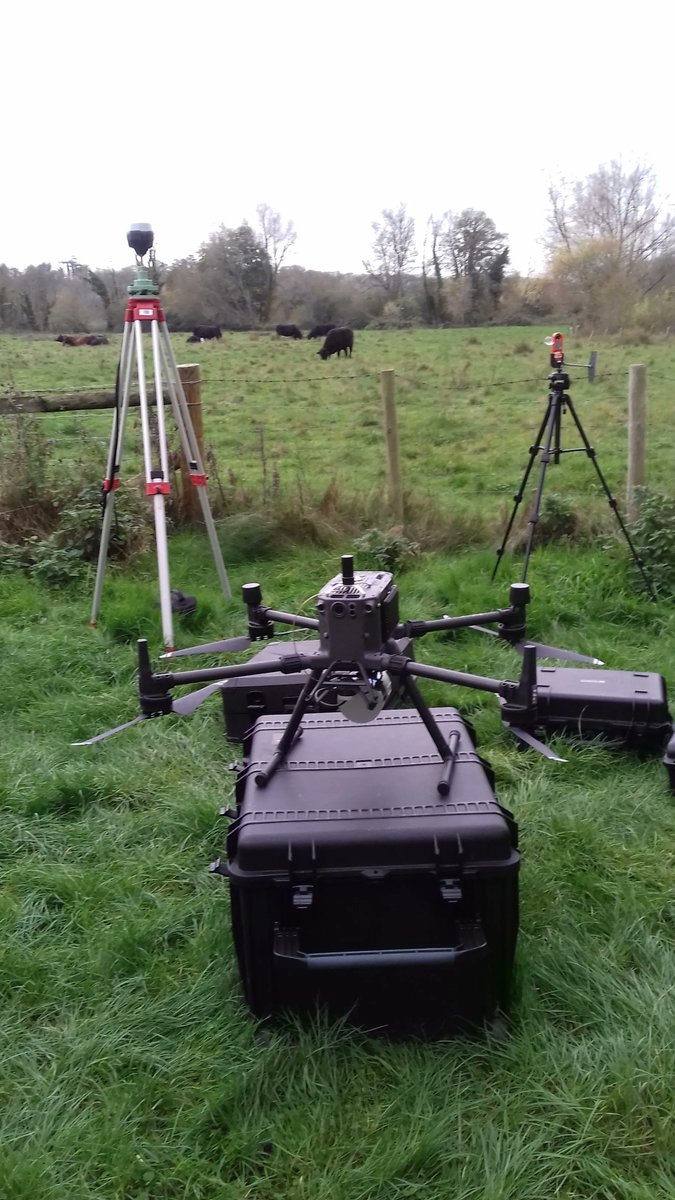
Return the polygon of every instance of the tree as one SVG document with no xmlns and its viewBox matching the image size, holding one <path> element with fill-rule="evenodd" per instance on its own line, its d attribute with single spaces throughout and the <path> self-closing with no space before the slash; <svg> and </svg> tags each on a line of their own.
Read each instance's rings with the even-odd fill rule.
<svg viewBox="0 0 675 1200">
<path fill-rule="evenodd" d="M 268 274 L 267 293 L 263 318 L 265 322 L 270 320 L 277 289 L 278 274 L 288 250 L 295 244 L 297 236 L 292 222 L 284 223 L 280 215 L 271 209 L 268 204 L 264 203 L 257 206 L 257 212 L 260 231 L 260 242 L 267 256 L 269 265 Z"/>
<path fill-rule="evenodd" d="M 549 188 L 550 207 L 546 243 L 549 253 L 549 273 L 558 287 L 560 298 L 570 306 L 581 322 L 615 330 L 633 321 L 633 310 L 648 293 L 656 292 L 672 279 L 673 255 L 675 251 L 675 220 L 657 198 L 657 184 L 651 168 L 639 164 L 626 171 L 619 161 L 601 166 L 584 180 L 573 183 L 562 182 Z"/>
<path fill-rule="evenodd" d="M 372 247 L 372 260 L 364 261 L 365 270 L 384 290 L 390 300 L 398 301 L 403 289 L 403 278 L 406 271 L 411 269 L 416 259 L 414 218 L 407 216 L 405 205 L 401 203 L 397 211 L 382 210 L 382 222 L 373 222 L 372 226 L 375 236 Z"/>
<path fill-rule="evenodd" d="M 264 320 L 268 294 L 270 264 L 268 255 L 247 222 L 235 229 L 229 229 L 222 225 L 202 246 L 195 263 L 189 261 L 180 264 L 180 270 L 173 269 L 168 279 L 173 311 L 184 311 L 187 306 L 180 301 L 177 287 L 179 283 L 190 292 L 190 321 L 200 320 L 227 325 L 231 328 L 242 328 L 254 326 Z"/>
<path fill-rule="evenodd" d="M 447 252 L 445 247 L 444 224 L 450 219 L 447 212 L 442 218 L 429 217 L 426 230 L 422 258 L 422 281 L 424 300 L 424 306 L 428 322 L 435 325 L 447 322 L 448 316 L 443 281 L 443 270 L 447 265 Z"/>
<path fill-rule="evenodd" d="M 43 263 L 36 266 L 32 265 L 26 268 L 21 276 L 20 293 L 20 302 L 24 326 L 30 330 L 44 332 L 48 327 L 50 313 L 55 301 L 58 290 L 64 278 L 62 271 L 53 271 L 50 263 Z"/>
<path fill-rule="evenodd" d="M 510 256 L 504 234 L 497 231 L 494 221 L 482 210 L 465 209 L 456 217 L 446 213 L 447 227 L 444 237 L 445 249 L 450 266 L 452 277 L 456 280 L 464 279 L 468 282 L 466 318 L 469 323 L 493 318 L 500 300 L 505 270 Z"/>
<path fill-rule="evenodd" d="M 675 250 L 675 220 L 657 199 L 657 184 L 651 169 L 639 164 L 626 172 L 620 162 L 613 161 L 608 165 L 602 165 L 584 180 L 570 184 L 564 181 L 549 188 L 550 209 L 546 242 L 551 255 L 563 250 L 572 255 L 589 241 L 602 241 L 606 251 L 611 245 L 616 267 L 636 278 L 642 274 L 644 265 L 657 256 L 667 254 Z"/>
<path fill-rule="evenodd" d="M 105 307 L 101 297 L 92 288 L 83 276 L 71 275 L 61 283 L 49 315 L 49 325 L 51 329 L 63 332 L 98 332 L 106 329 L 107 324 Z"/>
</svg>

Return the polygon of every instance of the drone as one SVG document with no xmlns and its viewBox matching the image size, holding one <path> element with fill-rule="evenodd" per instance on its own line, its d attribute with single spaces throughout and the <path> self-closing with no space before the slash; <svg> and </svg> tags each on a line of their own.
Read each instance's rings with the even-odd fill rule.
<svg viewBox="0 0 675 1200">
<path fill-rule="evenodd" d="M 271 759 L 254 774 L 257 788 L 265 788 L 302 732 L 301 723 L 307 711 L 337 710 L 349 721 L 361 724 L 374 721 L 384 707 L 405 699 L 418 713 L 443 763 L 436 788 L 443 797 L 449 793 L 454 760 L 452 740 L 444 736 L 416 681 L 427 679 L 495 694 L 500 704 L 502 722 L 522 747 L 531 747 L 552 761 L 565 761 L 535 735 L 540 730 L 614 735 L 633 745 L 661 744 L 673 733 L 662 676 L 640 672 L 584 670 L 537 665 L 538 658 L 554 658 L 603 667 L 602 660 L 526 639 L 526 607 L 531 600 L 529 584 L 512 583 L 507 607 L 481 613 L 428 620 L 400 621 L 399 590 L 390 571 L 355 571 L 353 555 L 342 555 L 340 573 L 328 581 L 316 596 L 317 618 L 298 615 L 266 607 L 259 583 L 243 584 L 242 596 L 247 612 L 248 636 L 224 639 L 164 654 L 171 659 L 194 654 L 233 653 L 275 638 L 275 622 L 318 634 L 313 652 L 257 656 L 245 663 L 183 671 L 153 672 L 146 639 L 137 641 L 140 713 L 130 721 L 73 745 L 91 745 L 143 721 L 173 714 L 187 717 L 231 680 L 278 675 L 300 677 L 292 709 Z M 431 632 L 456 630 L 469 627 L 503 640 L 522 655 L 522 668 L 516 680 L 504 680 L 426 665 L 413 659 L 413 641 Z M 207 685 L 179 698 L 172 697 L 172 689 L 193 684 Z"/>
</svg>

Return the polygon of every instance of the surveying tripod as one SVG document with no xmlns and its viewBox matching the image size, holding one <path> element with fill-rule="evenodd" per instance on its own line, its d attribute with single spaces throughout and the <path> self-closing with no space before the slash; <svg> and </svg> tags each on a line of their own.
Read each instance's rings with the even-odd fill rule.
<svg viewBox="0 0 675 1200">
<path fill-rule="evenodd" d="M 114 494 L 119 486 L 124 432 L 129 407 L 132 370 L 135 361 L 139 395 L 146 493 L 153 501 L 161 617 L 164 645 L 172 650 L 174 642 L 165 506 L 165 497 L 170 494 L 169 459 L 167 446 L 163 386 L 165 380 L 184 458 L 188 466 L 191 483 L 196 486 L 216 568 L 225 598 L 231 598 L 231 591 L 206 491 L 206 476 L 159 296 L 159 289 L 146 271 L 142 256 L 153 246 L 153 233 L 148 225 L 136 225 L 128 235 L 128 243 L 136 252 L 136 278 L 129 288 L 116 390 L 116 403 L 105 479 L 102 486 L 103 520 L 90 624 L 96 625 L 99 613 L 114 509 Z M 156 410 L 156 431 L 153 446 L 144 363 L 143 330 L 148 329 L 151 342 Z"/>
<path fill-rule="evenodd" d="M 526 582 L 536 529 L 539 519 L 547 467 L 551 461 L 558 465 L 562 454 L 585 453 L 591 461 L 608 501 L 649 593 L 655 599 L 654 589 L 645 571 L 643 561 L 638 554 L 619 511 L 617 501 L 611 492 L 598 463 L 595 449 L 591 446 L 569 394 L 570 378 L 564 369 L 563 334 L 556 333 L 546 341 L 553 347 L 549 362 L 553 369 L 548 377 L 549 383 L 548 404 L 534 443 L 529 450 L 529 459 L 519 490 L 514 497 L 514 506 L 500 547 L 497 551 L 497 559 L 491 577 L 494 581 L 537 455 L 541 450 L 540 471 L 526 544 L 521 582 Z M 581 447 L 563 448 L 561 444 L 562 416 L 568 409 L 583 443 Z"/>
</svg>

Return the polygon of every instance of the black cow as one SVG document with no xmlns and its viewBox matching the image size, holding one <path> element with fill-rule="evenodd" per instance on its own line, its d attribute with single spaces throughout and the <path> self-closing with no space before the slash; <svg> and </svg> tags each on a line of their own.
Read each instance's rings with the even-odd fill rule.
<svg viewBox="0 0 675 1200">
<path fill-rule="evenodd" d="M 202 340 L 203 339 L 193 334 L 186 339 L 187 343 L 190 344 L 201 343 Z"/>
<path fill-rule="evenodd" d="M 336 327 L 329 331 L 322 347 L 318 352 L 323 361 L 335 353 L 339 356 L 341 352 L 351 357 L 354 339 L 354 335 L 351 329 L 344 327 Z"/>
<path fill-rule="evenodd" d="M 197 340 L 201 340 L 222 339 L 222 334 L 221 329 L 219 325 L 199 325 L 193 328 L 192 333 L 193 338 Z"/>
<path fill-rule="evenodd" d="M 313 327 L 307 336 L 308 340 L 315 338 L 324 337 L 337 326 L 333 323 L 328 323 L 326 324 L 319 324 Z"/>
<path fill-rule="evenodd" d="M 294 324 L 281 324 L 276 326 L 276 334 L 280 337 L 290 337 L 294 339 L 302 339 L 303 335 L 300 329 Z"/>
</svg>

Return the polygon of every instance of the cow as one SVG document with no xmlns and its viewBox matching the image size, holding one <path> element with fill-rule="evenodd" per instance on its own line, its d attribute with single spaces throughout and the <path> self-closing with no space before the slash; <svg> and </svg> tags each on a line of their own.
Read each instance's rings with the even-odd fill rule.
<svg viewBox="0 0 675 1200">
<path fill-rule="evenodd" d="M 95 346 L 108 344 L 108 339 L 94 335 L 81 335 L 77 336 L 69 335 L 60 335 L 54 339 L 66 346 L 75 347 L 89 345 Z"/>
<path fill-rule="evenodd" d="M 324 360 L 336 353 L 339 356 L 341 352 L 351 357 L 354 339 L 354 335 L 351 329 L 344 327 L 336 327 L 329 331 L 322 347 L 317 353 Z"/>
<path fill-rule="evenodd" d="M 326 324 L 319 324 L 313 327 L 307 336 L 308 340 L 321 337 L 324 337 L 337 326 L 333 323 L 328 323 Z"/>
<path fill-rule="evenodd" d="M 197 340 L 201 340 L 222 339 L 222 334 L 220 325 L 198 325 L 193 328 L 192 333 L 193 338 Z"/>
<path fill-rule="evenodd" d="M 296 324 L 281 324 L 276 326 L 276 334 L 280 337 L 289 337 L 295 339 L 302 339 L 303 334 Z"/>
<path fill-rule="evenodd" d="M 203 339 L 193 334 L 186 339 L 186 342 L 189 344 L 201 343 Z"/>
</svg>

